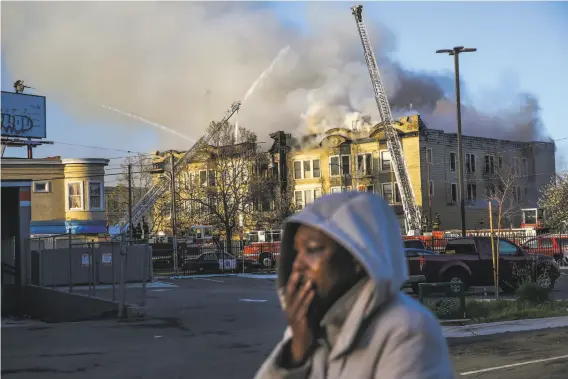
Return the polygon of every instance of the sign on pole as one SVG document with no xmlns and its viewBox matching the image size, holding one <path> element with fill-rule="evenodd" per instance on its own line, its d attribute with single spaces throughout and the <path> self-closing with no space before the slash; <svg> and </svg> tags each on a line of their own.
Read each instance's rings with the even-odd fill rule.
<svg viewBox="0 0 568 379">
<path fill-rule="evenodd" d="M 83 255 L 82 253 L 82 260 L 81 258 L 82 263 L 82 267 L 88 267 L 90 264 L 90 255 L 88 253 L 84 253 Z"/>
<path fill-rule="evenodd" d="M 34 138 L 46 138 L 46 98 L 42 96 L 1 91 L 1 133 L 3 137 Z"/>
</svg>

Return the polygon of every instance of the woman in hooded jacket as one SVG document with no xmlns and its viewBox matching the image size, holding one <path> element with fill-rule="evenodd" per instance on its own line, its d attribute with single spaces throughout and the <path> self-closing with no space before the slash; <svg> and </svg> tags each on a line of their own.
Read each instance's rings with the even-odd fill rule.
<svg viewBox="0 0 568 379">
<path fill-rule="evenodd" d="M 255 379 L 450 379 L 454 377 L 447 345 L 438 321 L 426 308 L 399 290 L 407 279 L 407 269 L 398 221 L 392 209 L 385 200 L 374 194 L 359 192 L 348 192 L 324 196 L 286 220 L 281 248 L 277 282 L 278 292 L 288 324 L 284 337 L 257 372 Z"/>
</svg>

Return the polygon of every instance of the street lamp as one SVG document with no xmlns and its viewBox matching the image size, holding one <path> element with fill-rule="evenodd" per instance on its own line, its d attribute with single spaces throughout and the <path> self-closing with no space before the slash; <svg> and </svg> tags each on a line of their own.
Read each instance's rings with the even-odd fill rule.
<svg viewBox="0 0 568 379">
<path fill-rule="evenodd" d="M 436 53 L 446 53 L 454 56 L 455 76 L 456 97 L 457 115 L 457 132 L 458 154 L 458 173 L 459 177 L 458 182 L 460 197 L 461 219 L 462 236 L 465 237 L 466 233 L 465 220 L 464 181 L 464 175 L 463 171 L 464 167 L 463 162 L 462 139 L 461 126 L 461 108 L 460 89 L 459 66 L 459 54 L 466 52 L 474 52 L 478 50 L 475 48 L 465 48 L 462 46 L 458 46 L 451 49 L 445 49 L 437 50 Z"/>
</svg>

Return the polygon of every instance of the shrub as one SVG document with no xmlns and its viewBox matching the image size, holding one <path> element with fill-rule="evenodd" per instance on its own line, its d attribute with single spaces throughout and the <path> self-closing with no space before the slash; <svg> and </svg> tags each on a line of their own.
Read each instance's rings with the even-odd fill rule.
<svg viewBox="0 0 568 379">
<path fill-rule="evenodd" d="M 549 295 L 550 291 L 548 288 L 544 288 L 533 282 L 526 282 L 521 284 L 517 291 L 518 296 L 519 296 L 518 300 L 527 302 L 532 305 L 536 305 L 541 304 L 549 300 Z"/>
</svg>

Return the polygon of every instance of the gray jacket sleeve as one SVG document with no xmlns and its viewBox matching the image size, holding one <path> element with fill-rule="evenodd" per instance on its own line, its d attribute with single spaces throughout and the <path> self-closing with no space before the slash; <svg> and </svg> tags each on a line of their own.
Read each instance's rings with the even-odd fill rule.
<svg viewBox="0 0 568 379">
<path fill-rule="evenodd" d="M 309 359 L 301 366 L 291 369 L 282 368 L 281 362 L 286 350 L 290 348 L 291 334 L 289 330 L 287 330 L 282 341 L 275 348 L 256 374 L 254 379 L 307 379 L 309 376 L 311 368 L 311 359 Z"/>
<path fill-rule="evenodd" d="M 454 373 L 446 341 L 438 322 L 422 322 L 412 328 L 393 331 L 386 345 L 384 353 L 377 366 L 374 377 L 378 379 L 454 379 Z"/>
</svg>

